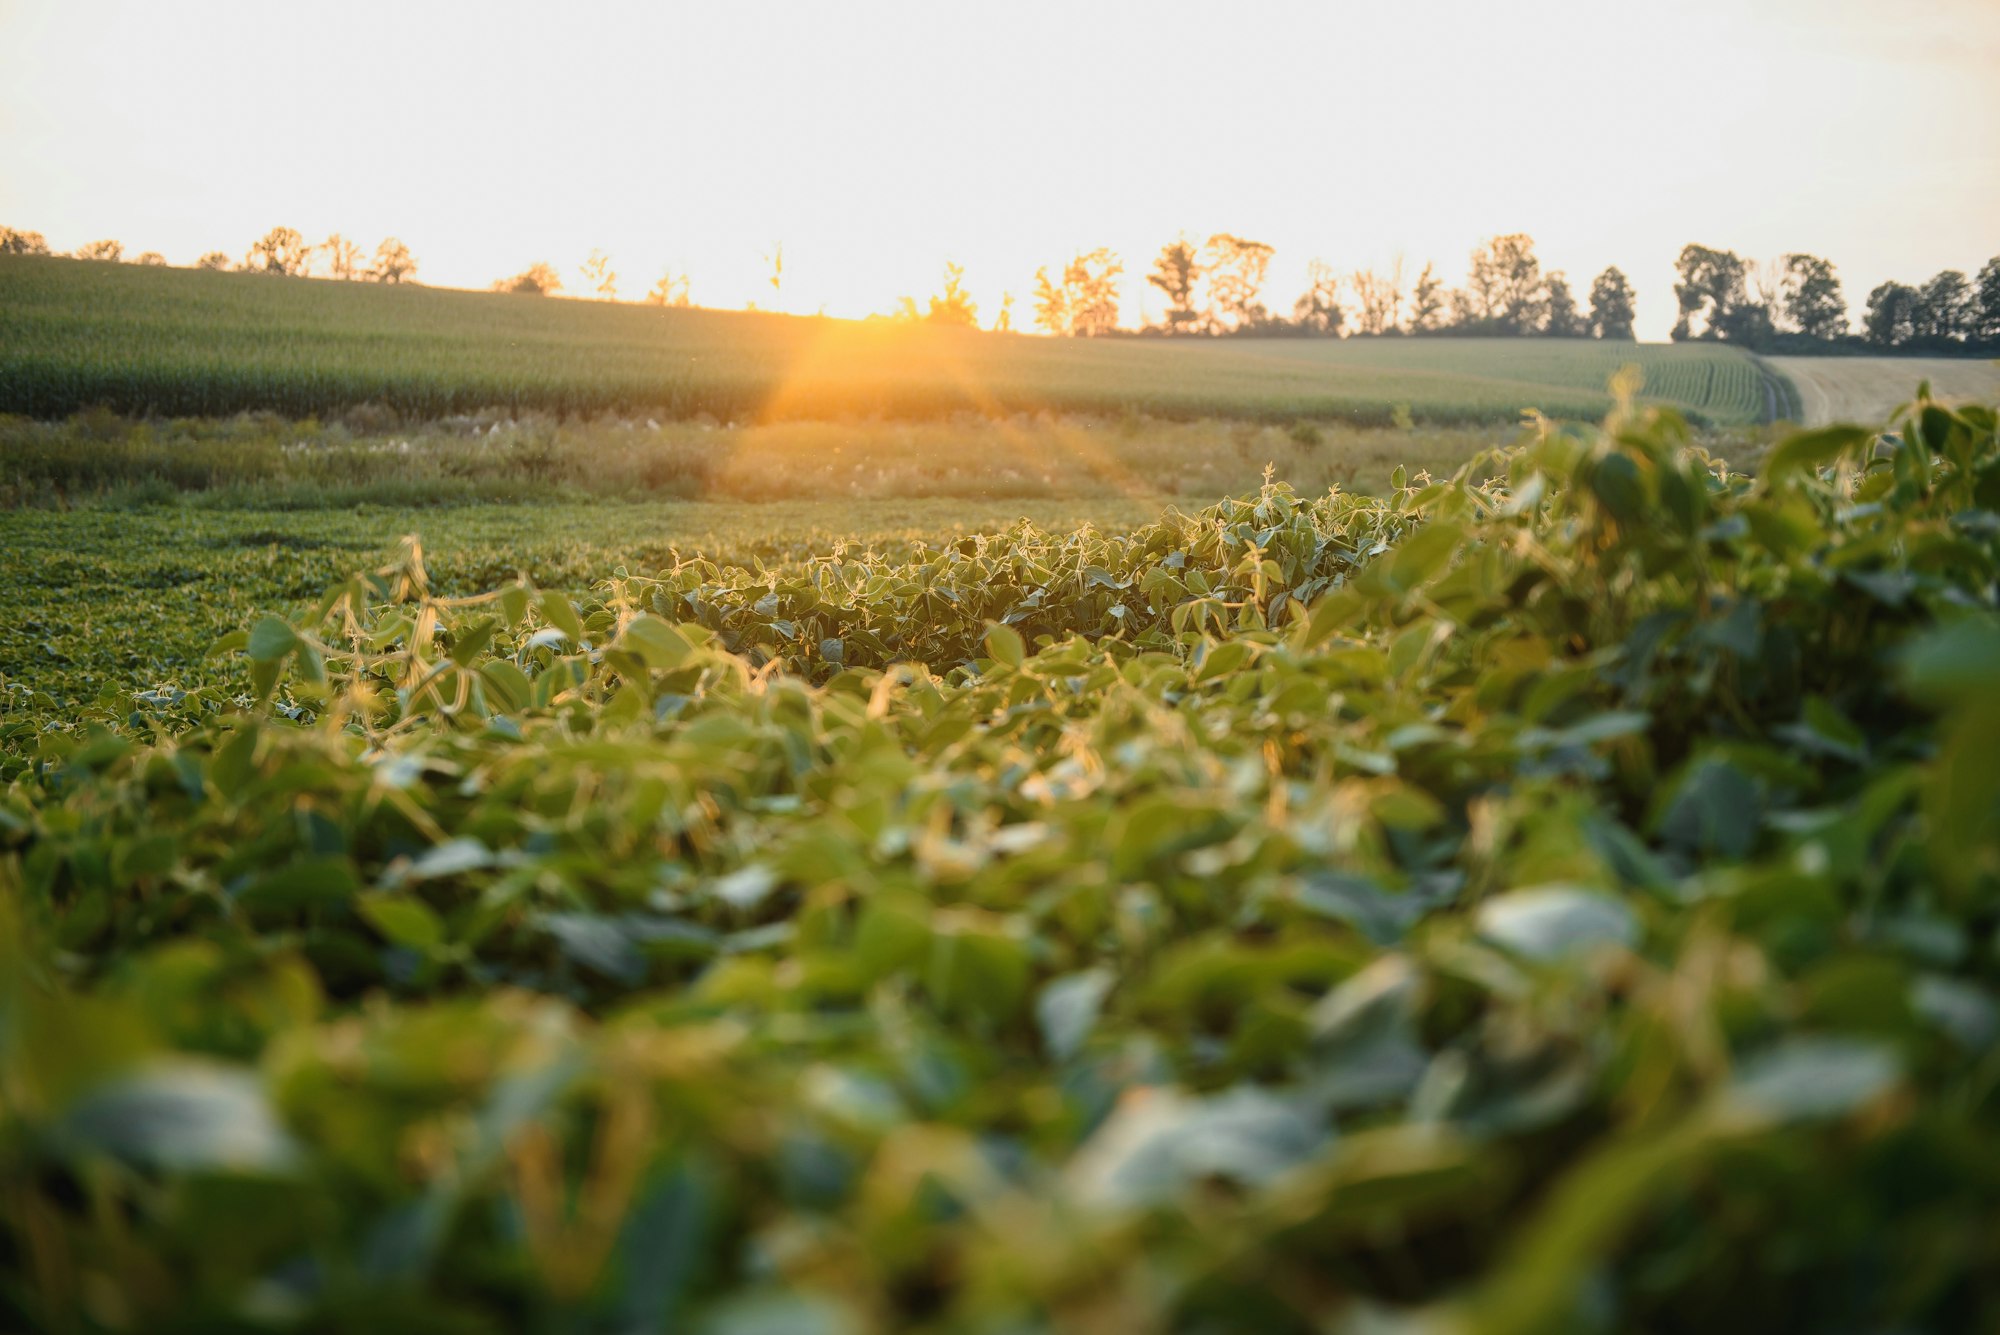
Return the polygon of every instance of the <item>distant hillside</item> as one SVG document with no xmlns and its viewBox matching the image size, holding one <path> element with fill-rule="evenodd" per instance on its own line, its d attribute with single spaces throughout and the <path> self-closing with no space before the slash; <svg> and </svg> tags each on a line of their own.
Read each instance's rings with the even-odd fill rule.
<svg viewBox="0 0 2000 1335">
<path fill-rule="evenodd" d="M 1059 340 L 891 323 L 698 310 L 20 257 L 0 257 L 0 411 L 51 418 L 96 405 L 135 415 L 198 416 L 264 409 L 304 417 L 375 401 L 419 419 L 489 408 L 556 413 L 783 419 L 1043 411 L 1388 423 L 1404 408 L 1413 419 L 1439 423 L 1508 422 L 1530 407 L 1558 417 L 1597 417 L 1607 408 L 1606 378 L 1625 362 L 1641 363 L 1649 395 L 1719 424 L 1762 421 L 1772 399 L 1757 363 L 1738 350 L 1712 345 L 1642 345 L 1535 339 L 1229 340 Z"/>
</svg>

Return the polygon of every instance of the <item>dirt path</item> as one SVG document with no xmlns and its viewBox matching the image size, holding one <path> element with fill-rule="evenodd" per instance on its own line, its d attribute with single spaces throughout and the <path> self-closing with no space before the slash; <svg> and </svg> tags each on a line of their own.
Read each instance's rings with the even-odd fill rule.
<svg viewBox="0 0 2000 1335">
<path fill-rule="evenodd" d="M 1816 426 L 1835 421 L 1877 422 L 1914 396 L 1919 382 L 1929 380 L 1934 397 L 1946 401 L 1973 399 L 2000 404 L 2000 361 L 1965 358 L 1861 357 L 1830 356 L 1826 357 L 1770 357 L 1763 360 L 1790 378 L 1800 391 L 1805 426 Z"/>
</svg>

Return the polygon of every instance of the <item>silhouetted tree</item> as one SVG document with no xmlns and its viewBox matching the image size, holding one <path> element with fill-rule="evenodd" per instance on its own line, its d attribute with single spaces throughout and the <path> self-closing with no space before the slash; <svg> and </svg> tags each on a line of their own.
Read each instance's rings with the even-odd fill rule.
<svg viewBox="0 0 2000 1335">
<path fill-rule="evenodd" d="M 1010 332 L 1014 329 L 1013 316 L 1013 308 L 1015 304 L 1015 295 L 1011 291 L 1003 292 L 998 312 L 991 327 L 994 332 Z"/>
<path fill-rule="evenodd" d="M 1546 324 L 1547 292 L 1532 238 L 1525 234 L 1509 234 L 1489 239 L 1472 253 L 1468 274 L 1468 287 L 1473 308 L 1479 320 L 1493 324 L 1500 332 L 1515 334 L 1537 330 Z"/>
<path fill-rule="evenodd" d="M 1939 272 L 1919 289 L 1911 314 L 1913 337 L 1956 340 L 1967 336 L 1974 323 L 1973 292 L 1964 272 L 1956 270 Z"/>
<path fill-rule="evenodd" d="M 1051 335 L 1066 336 L 1071 333 L 1070 322 L 1069 297 L 1062 283 L 1051 278 L 1045 265 L 1036 270 L 1035 315 L 1036 326 Z"/>
<path fill-rule="evenodd" d="M 1539 262 L 1532 252 L 1532 241 L 1524 235 L 1499 238 L 1496 260 L 1502 265 L 1502 324 L 1512 332 L 1526 332 L 1545 324 L 1548 305 L 1548 287 L 1541 275 Z"/>
<path fill-rule="evenodd" d="M 553 266 L 545 262 L 537 262 L 515 276 L 498 280 L 493 284 L 494 290 L 523 295 L 545 296 L 560 290 L 562 286 L 559 276 Z"/>
<path fill-rule="evenodd" d="M 226 253 L 219 251 L 211 251 L 202 255 L 196 262 L 195 267 L 202 270 L 217 271 L 226 271 L 230 266 L 231 262 L 229 257 Z"/>
<path fill-rule="evenodd" d="M 39 232 L 14 229 L 10 227 L 0 227 L 0 254 L 39 256 L 49 256 L 50 249 L 43 235 Z"/>
<path fill-rule="evenodd" d="M 1200 325 L 1200 315 L 1196 308 L 1196 295 L 1203 273 L 1196 247 L 1184 236 L 1162 248 L 1146 281 L 1162 293 L 1168 304 L 1164 327 L 1169 334 L 1194 332 Z"/>
<path fill-rule="evenodd" d="M 1209 322 L 1218 329 L 1243 330 L 1266 322 L 1269 316 L 1259 297 L 1274 251 L 1271 245 L 1224 233 L 1210 237 L 1205 247 L 1209 302 Z"/>
<path fill-rule="evenodd" d="M 617 289 L 617 274 L 612 270 L 609 258 L 602 250 L 594 248 L 578 270 L 586 290 L 605 300 L 615 300 Z"/>
<path fill-rule="evenodd" d="M 243 265 L 247 271 L 289 276 L 301 275 L 306 271 L 311 251 L 299 232 L 290 227 L 275 227 L 251 246 Z"/>
<path fill-rule="evenodd" d="M 1503 302 L 1500 291 L 1500 278 L 1487 246 L 1483 245 L 1473 251 L 1468 266 L 1466 286 L 1463 290 L 1454 293 L 1454 323 L 1461 325 L 1481 324 L 1496 325 Z"/>
<path fill-rule="evenodd" d="M 1834 266 L 1825 259 L 1802 253 L 1791 253 L 1784 257 L 1784 277 L 1781 292 L 1781 309 L 1799 332 L 1813 338 L 1830 340 L 1845 335 L 1847 328 L 1846 302 Z"/>
<path fill-rule="evenodd" d="M 123 258 L 123 243 L 112 238 L 88 242 L 75 251 L 75 258 L 86 260 L 117 263 Z"/>
<path fill-rule="evenodd" d="M 1294 319 L 1300 328 L 1324 336 L 1338 336 L 1345 314 L 1339 302 L 1339 278 L 1332 266 L 1323 260 L 1315 258 L 1308 264 L 1308 288 L 1294 304 Z"/>
<path fill-rule="evenodd" d="M 1433 264 L 1427 261 L 1411 291 L 1410 332 L 1418 334 L 1433 331 L 1440 324 L 1445 305 L 1443 283 L 1436 277 Z"/>
<path fill-rule="evenodd" d="M 1770 307 L 1759 301 L 1745 301 L 1725 310 L 1712 330 L 1719 340 L 1753 348 L 1767 346 L 1777 332 Z"/>
<path fill-rule="evenodd" d="M 1783 314 L 1783 297 L 1785 288 L 1786 268 L 1782 260 L 1765 261 L 1745 260 L 1746 287 L 1751 303 L 1764 307 L 1775 330 Z"/>
<path fill-rule="evenodd" d="M 1553 271 L 1545 279 L 1546 307 L 1542 331 L 1546 336 L 1566 338 L 1584 336 L 1588 331 L 1563 272 Z"/>
<path fill-rule="evenodd" d="M 963 287 L 964 268 L 960 265 L 948 262 L 945 268 L 943 291 L 930 297 L 925 318 L 931 323 L 976 328 L 978 323 L 977 307 Z"/>
<path fill-rule="evenodd" d="M 1600 340 L 1634 340 L 1635 298 L 1629 281 L 1619 268 L 1612 266 L 1603 271 L 1593 282 L 1590 297 L 1590 329 Z"/>
<path fill-rule="evenodd" d="M 645 299 L 648 304 L 665 307 L 686 307 L 690 304 L 689 295 L 689 277 L 669 269 L 660 277 L 649 291 Z"/>
<path fill-rule="evenodd" d="M 1974 337 L 1984 341 L 2000 341 L 2000 256 L 1994 256 L 1981 268 L 1976 283 L 1974 303 Z"/>
<path fill-rule="evenodd" d="M 1092 337 L 1110 333 L 1117 328 L 1119 315 L 1118 280 L 1123 274 L 1122 265 L 1108 248 L 1099 248 L 1072 262 L 1065 272 L 1065 285 L 1076 297 L 1071 303 L 1073 332 Z"/>
<path fill-rule="evenodd" d="M 1690 243 L 1680 254 L 1675 267 L 1681 279 L 1674 287 L 1679 313 L 1671 335 L 1676 342 L 1693 337 L 1692 322 L 1695 316 L 1705 316 L 1704 338 L 1721 338 L 1731 311 L 1748 303 L 1747 267 L 1742 258 L 1732 253 Z"/>
<path fill-rule="evenodd" d="M 1913 321 L 1918 295 L 1915 289 L 1901 283 L 1891 281 L 1882 283 L 1870 292 L 1863 321 L 1864 335 L 1868 342 L 1883 347 L 1892 347 L 1908 341 L 1913 331 Z"/>
<path fill-rule="evenodd" d="M 416 272 L 418 266 L 408 247 L 398 239 L 391 237 L 382 241 L 376 250 L 373 262 L 366 275 L 372 281 L 394 284 L 406 281 Z"/>
<path fill-rule="evenodd" d="M 359 245 L 337 233 L 328 237 L 319 248 L 326 258 L 329 276 L 337 280 L 350 281 L 362 276 L 363 253 Z"/>
<path fill-rule="evenodd" d="M 167 267 L 167 261 L 161 253 L 156 251 L 146 251 L 137 256 L 132 262 L 136 265 L 151 267 Z"/>
<path fill-rule="evenodd" d="M 1353 271 L 1347 279 L 1355 297 L 1358 332 L 1365 335 L 1378 336 L 1395 329 L 1396 311 L 1400 295 L 1391 276 L 1371 269 Z"/>
<path fill-rule="evenodd" d="M 1064 266 L 1059 279 L 1052 279 L 1046 267 L 1036 270 L 1036 325 L 1054 335 L 1095 337 L 1116 330 L 1118 315 L 1117 282 L 1123 267 L 1109 248 L 1100 248 L 1075 257 Z"/>
</svg>

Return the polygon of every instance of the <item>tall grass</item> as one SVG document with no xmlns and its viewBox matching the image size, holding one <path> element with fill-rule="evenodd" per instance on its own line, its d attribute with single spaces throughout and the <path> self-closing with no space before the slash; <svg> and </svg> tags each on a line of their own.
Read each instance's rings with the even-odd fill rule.
<svg viewBox="0 0 2000 1335">
<path fill-rule="evenodd" d="M 368 503 L 398 505 L 606 496 L 762 501 L 948 497 L 980 499 L 1183 495 L 1208 499 L 1257 482 L 1266 466 L 1301 489 L 1378 489 L 1398 464 L 1443 471 L 1513 435 L 1503 428 L 1429 426 L 1403 430 L 1298 421 L 1286 427 L 1209 419 L 1185 423 L 1144 417 L 1086 418 L 1039 414 L 907 422 L 786 422 L 736 426 L 610 417 L 576 420 L 488 413 L 408 426 L 390 425 L 378 410 L 293 422 L 265 412 L 226 419 L 129 420 L 98 409 L 57 423 L 0 417 L 0 507 L 146 503 L 192 493 L 211 504 L 307 508 Z"/>
</svg>

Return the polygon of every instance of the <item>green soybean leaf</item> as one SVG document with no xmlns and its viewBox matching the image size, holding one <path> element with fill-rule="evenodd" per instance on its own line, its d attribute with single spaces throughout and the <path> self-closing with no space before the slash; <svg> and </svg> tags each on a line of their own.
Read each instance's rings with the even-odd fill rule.
<svg viewBox="0 0 2000 1335">
<path fill-rule="evenodd" d="M 272 1110 L 260 1082 L 249 1072 L 179 1058 L 120 1080 L 87 1098 L 66 1117 L 68 1134 L 115 1155 L 154 1168 L 186 1172 L 210 1170 L 257 1174 L 288 1173 L 297 1163 L 298 1149 Z"/>
<path fill-rule="evenodd" d="M 1019 668 L 1025 662 L 1026 645 L 1019 633 L 1009 626 L 996 623 L 987 628 L 984 641 L 989 657 L 1008 667 Z"/>
<path fill-rule="evenodd" d="M 1637 943 L 1640 925 L 1630 909 L 1610 895 L 1563 885 L 1512 891 L 1483 901 L 1476 916 L 1480 935 L 1520 955 L 1539 962 L 1550 962 L 1606 946 L 1629 947 Z"/>
<path fill-rule="evenodd" d="M 1075 1055 L 1088 1035 L 1114 982 L 1112 972 L 1102 969 L 1089 969 L 1053 980 L 1043 987 L 1036 1001 L 1036 1014 L 1045 1047 L 1057 1060 L 1066 1060 Z"/>
<path fill-rule="evenodd" d="M 1726 1109 L 1738 1116 L 1781 1122 L 1841 1116 L 1882 1094 L 1899 1080 L 1900 1069 L 1893 1052 L 1879 1045 L 1841 1038 L 1812 1037 L 1788 1039 L 1741 1062 L 1723 1097 Z"/>
<path fill-rule="evenodd" d="M 655 617 L 642 615 L 629 623 L 619 638 L 619 646 L 640 656 L 649 669 L 659 671 L 671 671 L 680 667 L 693 650 L 693 646 L 677 627 Z"/>
<path fill-rule="evenodd" d="M 366 921 L 391 942 L 423 952 L 433 949 L 444 941 L 444 924 L 428 906 L 411 896 L 395 893 L 372 893 L 360 896 L 356 901 L 357 910 Z"/>
<path fill-rule="evenodd" d="M 544 591 L 537 602 L 543 617 L 555 628 L 562 631 L 573 644 L 581 642 L 585 637 L 584 627 L 573 606 L 564 595 L 553 591 Z"/>
<path fill-rule="evenodd" d="M 266 616 L 257 622 L 247 636 L 246 651 L 253 662 L 268 663 L 281 659 L 299 647 L 299 639 L 293 627 L 279 618 Z"/>
<path fill-rule="evenodd" d="M 1774 485 L 1799 474 L 1808 473 L 1862 446 L 1874 438 L 1874 432 L 1857 426 L 1835 425 L 1798 433 L 1786 438 L 1768 456 L 1763 470 L 1766 480 Z"/>
<path fill-rule="evenodd" d="M 483 618 L 463 630 L 455 637 L 450 653 L 451 660 L 459 665 L 468 667 L 475 663 L 490 643 L 499 626 L 498 621 L 492 618 Z"/>
</svg>

